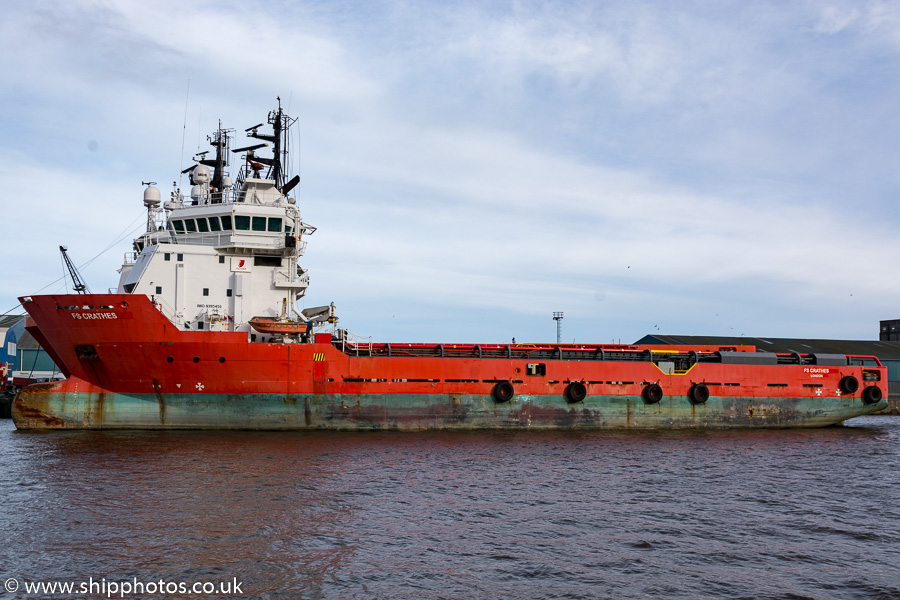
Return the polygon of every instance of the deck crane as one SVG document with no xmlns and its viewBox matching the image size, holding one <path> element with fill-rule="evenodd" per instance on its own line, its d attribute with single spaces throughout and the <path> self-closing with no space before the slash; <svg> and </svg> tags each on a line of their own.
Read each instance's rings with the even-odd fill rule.
<svg viewBox="0 0 900 600">
<path fill-rule="evenodd" d="M 58 246 L 73 283 L 74 290 L 78 293 L 83 294 L 90 294 L 91 292 L 67 254 L 67 246 Z"/>
</svg>

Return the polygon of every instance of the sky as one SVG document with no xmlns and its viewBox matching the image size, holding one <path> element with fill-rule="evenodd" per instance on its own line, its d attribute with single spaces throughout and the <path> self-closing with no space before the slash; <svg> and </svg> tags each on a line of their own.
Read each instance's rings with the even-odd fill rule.
<svg viewBox="0 0 900 600">
<path fill-rule="evenodd" d="M 0 26 L 0 207 L 2 211 L 0 310 L 16 314 L 20 295 L 66 291 L 58 246 L 64 244 L 93 292 L 115 288 L 123 258 L 146 223 L 142 181 L 155 181 L 165 197 L 219 122 L 241 134 L 281 103 L 298 121 L 299 150 L 291 169 L 302 178 L 295 193 L 305 221 L 317 227 L 301 263 L 310 272 L 311 286 L 300 307 L 335 303 L 342 327 L 379 342 L 555 342 L 554 311 L 563 312 L 562 341 L 582 343 L 632 342 L 647 334 L 877 340 L 879 320 L 900 318 L 900 235 L 900 2 L 717 2 L 621 1 L 488 2 L 340 1 L 63 1 L 7 2 Z"/>
</svg>

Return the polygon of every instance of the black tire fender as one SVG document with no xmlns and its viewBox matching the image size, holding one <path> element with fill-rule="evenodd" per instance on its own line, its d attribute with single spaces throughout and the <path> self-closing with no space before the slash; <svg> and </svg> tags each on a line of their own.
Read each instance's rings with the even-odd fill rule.
<svg viewBox="0 0 900 600">
<path fill-rule="evenodd" d="M 873 404 L 877 403 L 881 401 L 883 397 L 883 393 L 880 387 L 876 386 L 870 386 L 865 388 L 863 392 L 863 401 L 866 405 Z"/>
<path fill-rule="evenodd" d="M 857 392 L 859 388 L 859 380 L 855 376 L 849 375 L 843 377 L 840 381 L 839 387 L 844 394 L 853 394 Z"/>
<path fill-rule="evenodd" d="M 568 385 L 565 391 L 565 396 L 568 403 L 578 403 L 583 402 L 587 394 L 586 386 L 582 382 L 574 381 Z"/>
<path fill-rule="evenodd" d="M 690 400 L 692 404 L 703 404 L 710 398 L 710 392 L 708 387 L 703 383 L 697 383 L 692 386 L 689 393 Z"/>
<path fill-rule="evenodd" d="M 512 384 L 508 382 L 499 382 L 494 387 L 492 391 L 492 396 L 497 403 L 504 403 L 510 401 L 515 393 Z"/>
<path fill-rule="evenodd" d="M 664 395 L 662 387 L 655 382 L 644 387 L 642 394 L 645 403 L 650 404 L 655 404 L 661 401 Z"/>
</svg>

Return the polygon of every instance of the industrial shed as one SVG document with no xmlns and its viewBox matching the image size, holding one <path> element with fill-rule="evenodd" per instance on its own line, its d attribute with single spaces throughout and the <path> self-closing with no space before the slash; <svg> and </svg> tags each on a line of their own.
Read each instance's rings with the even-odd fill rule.
<svg viewBox="0 0 900 600">
<path fill-rule="evenodd" d="M 24 316 L 18 316 L 5 330 L 0 349 L 0 362 L 5 366 L 6 376 L 10 376 L 14 373 L 19 377 L 35 380 L 55 379 L 61 376 L 60 370 L 46 352 L 24 327 Z"/>
</svg>

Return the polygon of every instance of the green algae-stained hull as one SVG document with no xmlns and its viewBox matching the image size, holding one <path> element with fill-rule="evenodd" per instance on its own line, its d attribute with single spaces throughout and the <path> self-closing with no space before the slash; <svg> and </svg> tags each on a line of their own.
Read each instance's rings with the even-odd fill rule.
<svg viewBox="0 0 900 600">
<path fill-rule="evenodd" d="M 571 404 L 557 396 L 516 396 L 507 403 L 497 404 L 490 395 L 360 394 L 329 395 L 197 394 L 160 397 L 148 394 L 86 393 L 54 393 L 39 385 L 28 388 L 15 400 L 14 417 L 19 429 L 211 429 L 290 430 L 324 429 L 343 430 L 556 429 L 649 429 L 818 427 L 830 425 L 884 408 L 888 401 L 865 405 L 857 398 L 753 398 L 711 397 L 705 404 L 693 405 L 687 397 L 668 397 L 656 404 L 647 404 L 639 397 L 609 396 L 588 396 L 583 402 Z"/>
</svg>

